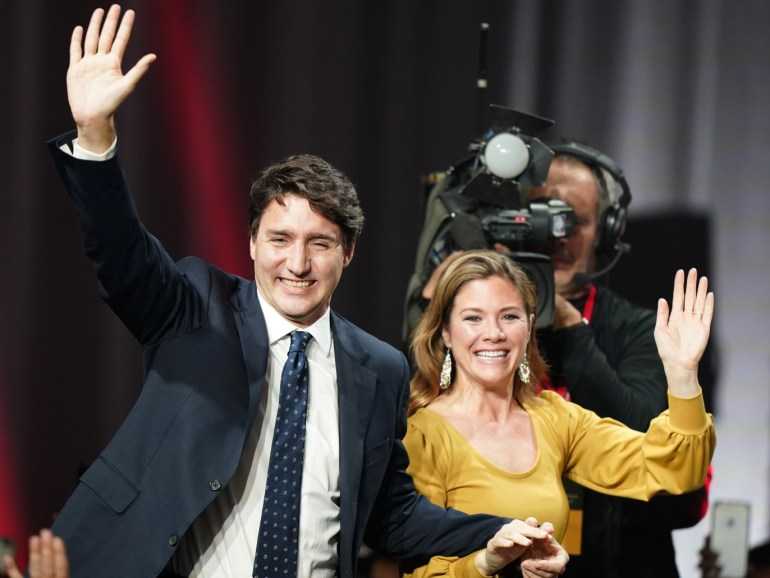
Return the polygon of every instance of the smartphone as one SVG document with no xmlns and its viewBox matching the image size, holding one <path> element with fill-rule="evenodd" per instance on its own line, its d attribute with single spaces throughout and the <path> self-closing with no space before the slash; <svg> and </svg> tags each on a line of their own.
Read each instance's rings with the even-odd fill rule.
<svg viewBox="0 0 770 578">
<path fill-rule="evenodd" d="M 721 578 L 742 578 L 746 577 L 749 545 L 749 520 L 750 506 L 747 502 L 729 501 L 716 501 L 713 506 L 711 520 L 711 528 L 710 547 L 718 556 L 718 564 L 721 568 Z"/>
</svg>

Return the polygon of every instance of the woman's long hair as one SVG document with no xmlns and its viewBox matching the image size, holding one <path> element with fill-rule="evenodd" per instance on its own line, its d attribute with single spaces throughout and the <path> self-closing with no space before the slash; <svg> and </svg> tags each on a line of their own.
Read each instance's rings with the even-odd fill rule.
<svg viewBox="0 0 770 578">
<path fill-rule="evenodd" d="M 536 313 L 536 291 L 526 273 L 513 260 L 501 253 L 489 250 L 475 250 L 452 255 L 447 259 L 445 268 L 438 280 L 434 294 L 412 337 L 411 350 L 416 369 L 411 384 L 409 415 L 430 403 L 442 393 L 439 387 L 439 377 L 446 350 L 443 342 L 442 331 L 449 319 L 457 293 L 467 282 L 498 276 L 511 282 L 522 296 L 528 319 L 533 319 L 527 352 L 531 373 L 529 384 L 522 383 L 518 371 L 514 372 L 513 395 L 520 406 L 528 399 L 534 396 L 534 387 L 546 374 L 546 365 L 539 352 L 534 334 L 534 317 Z M 456 375 L 453 370 L 452 381 Z"/>
</svg>

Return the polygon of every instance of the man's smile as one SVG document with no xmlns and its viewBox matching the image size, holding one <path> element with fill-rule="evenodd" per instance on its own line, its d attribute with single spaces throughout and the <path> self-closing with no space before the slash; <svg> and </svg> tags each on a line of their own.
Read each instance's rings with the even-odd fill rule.
<svg viewBox="0 0 770 578">
<path fill-rule="evenodd" d="M 304 280 L 294 279 L 279 277 L 278 282 L 284 286 L 291 288 L 298 289 L 304 289 L 310 287 L 316 283 L 315 280 Z"/>
</svg>

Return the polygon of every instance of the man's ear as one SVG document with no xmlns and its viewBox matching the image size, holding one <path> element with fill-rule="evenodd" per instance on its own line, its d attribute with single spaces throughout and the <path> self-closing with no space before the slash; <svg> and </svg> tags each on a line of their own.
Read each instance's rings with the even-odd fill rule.
<svg viewBox="0 0 770 578">
<path fill-rule="evenodd" d="M 343 250 L 344 254 L 343 261 L 343 267 L 347 267 L 352 260 L 355 252 L 356 245 L 356 241 L 352 241 L 348 248 L 343 243 Z"/>
<path fill-rule="evenodd" d="M 255 231 L 250 235 L 249 242 L 249 251 L 252 261 L 256 261 L 257 247 L 257 232 Z"/>
</svg>

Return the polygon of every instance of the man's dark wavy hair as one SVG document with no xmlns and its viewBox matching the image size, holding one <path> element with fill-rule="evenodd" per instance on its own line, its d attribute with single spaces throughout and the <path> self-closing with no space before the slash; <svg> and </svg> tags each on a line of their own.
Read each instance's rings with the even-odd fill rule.
<svg viewBox="0 0 770 578">
<path fill-rule="evenodd" d="M 313 155 L 304 154 L 292 156 L 263 170 L 251 186 L 249 196 L 249 221 L 250 233 L 253 238 L 256 234 L 263 211 L 274 200 L 282 204 L 285 195 L 292 194 L 307 199 L 312 209 L 340 227 L 343 235 L 343 244 L 346 251 L 350 251 L 361 233 L 364 222 L 364 217 L 355 188 L 350 179 L 323 159 Z"/>
</svg>

